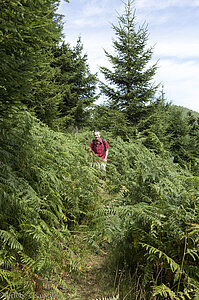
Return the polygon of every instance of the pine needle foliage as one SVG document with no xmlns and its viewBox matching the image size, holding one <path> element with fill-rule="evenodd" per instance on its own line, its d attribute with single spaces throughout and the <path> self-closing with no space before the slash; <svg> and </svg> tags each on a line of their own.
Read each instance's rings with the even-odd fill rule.
<svg viewBox="0 0 199 300">
<path fill-rule="evenodd" d="M 149 63 L 152 57 L 153 51 L 152 47 L 147 48 L 148 34 L 147 26 L 144 24 L 138 27 L 136 23 L 136 17 L 134 7 L 134 1 L 132 0 L 123 1 L 124 5 L 124 11 L 120 16 L 118 13 L 118 25 L 112 25 L 115 35 L 113 42 L 114 55 L 105 51 L 105 54 L 111 65 L 111 69 L 106 67 L 101 67 L 100 69 L 105 78 L 106 82 L 101 84 L 101 91 L 106 96 L 110 108 L 125 112 L 126 117 L 132 125 L 136 125 L 140 120 L 146 116 L 147 106 L 154 101 L 154 97 L 159 85 L 154 85 L 152 81 L 157 69 L 157 65 L 156 64 L 149 66 Z"/>
</svg>

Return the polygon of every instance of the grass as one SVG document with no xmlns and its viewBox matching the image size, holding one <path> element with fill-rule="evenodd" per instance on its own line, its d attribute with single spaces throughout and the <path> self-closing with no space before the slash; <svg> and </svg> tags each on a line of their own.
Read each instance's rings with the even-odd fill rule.
<svg viewBox="0 0 199 300">
<path fill-rule="evenodd" d="M 105 296 L 114 296 L 114 284 L 112 283 L 112 279 L 110 275 L 106 271 L 106 255 L 102 253 L 96 254 L 92 253 L 88 254 L 84 258 L 84 269 L 77 273 L 66 277 L 65 280 L 66 283 L 69 288 L 64 294 L 66 295 L 68 300 L 84 300 L 101 298 Z"/>
<path fill-rule="evenodd" d="M 79 300 L 112 299 L 115 295 L 115 286 L 114 274 L 111 273 L 108 267 L 107 261 L 108 259 L 107 255 L 108 251 L 108 245 L 106 241 L 100 240 L 98 245 L 98 249 L 89 244 L 88 238 L 84 236 L 80 229 L 80 234 L 76 235 L 75 242 L 76 254 L 81 256 L 81 261 L 79 266 L 78 271 L 72 273 L 64 278 L 65 281 L 68 288 L 65 292 L 66 299 L 71 300 Z M 102 203 L 98 203 L 98 207 L 103 207 L 107 205 L 111 200 L 112 196 L 108 193 L 107 188 L 107 182 L 102 181 L 99 186 L 98 192 L 100 193 Z M 89 227 L 89 224 L 86 225 Z"/>
</svg>

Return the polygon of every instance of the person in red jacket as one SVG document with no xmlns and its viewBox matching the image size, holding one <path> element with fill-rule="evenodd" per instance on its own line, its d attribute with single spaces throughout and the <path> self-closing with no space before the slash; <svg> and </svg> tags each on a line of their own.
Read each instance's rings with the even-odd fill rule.
<svg viewBox="0 0 199 300">
<path fill-rule="evenodd" d="M 99 131 L 94 131 L 94 140 L 92 140 L 90 144 L 91 156 L 94 158 L 95 162 L 99 168 L 105 171 L 106 171 L 106 164 L 108 156 L 109 149 L 109 145 L 107 141 L 106 140 L 101 138 L 101 135 Z"/>
</svg>

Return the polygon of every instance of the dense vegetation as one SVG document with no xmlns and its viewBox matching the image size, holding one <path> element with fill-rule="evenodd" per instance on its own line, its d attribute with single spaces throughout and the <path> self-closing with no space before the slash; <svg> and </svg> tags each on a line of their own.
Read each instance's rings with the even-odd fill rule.
<svg viewBox="0 0 199 300">
<path fill-rule="evenodd" d="M 116 299 L 198 299 L 199 295 L 199 170 L 198 166 L 199 142 L 199 113 L 167 103 L 164 92 L 151 82 L 158 66 L 147 67 L 153 53 L 152 48 L 147 49 L 147 26 L 137 27 L 133 1 L 128 0 L 124 6 L 124 13 L 118 17 L 118 25 L 113 25 L 115 36 L 113 43 L 115 54 L 105 53 L 112 65 L 112 70 L 101 67 L 105 80 L 99 84 L 102 93 L 108 99 L 104 104 L 96 106 L 98 76 L 90 72 L 86 56 L 83 52 L 83 45 L 79 37 L 75 48 L 65 43 L 62 34 L 62 18 L 57 14 L 58 0 L 1 0 L 0 5 L 0 53 L 1 57 L 0 80 L 0 265 L 0 299 L 7 299 L 13 295 L 26 295 L 26 299 L 35 299 L 37 295 L 52 297 L 53 292 L 58 299 L 73 299 L 67 282 L 69 274 L 73 278 L 84 276 L 86 271 L 84 258 L 85 250 L 91 254 L 106 253 L 106 270 L 113 292 L 105 291 L 101 296 L 115 295 Z M 107 166 L 107 180 L 103 181 L 100 173 L 92 167 L 92 162 L 89 152 L 89 145 L 92 138 L 92 130 L 98 128 L 109 142 L 110 150 Z"/>
</svg>

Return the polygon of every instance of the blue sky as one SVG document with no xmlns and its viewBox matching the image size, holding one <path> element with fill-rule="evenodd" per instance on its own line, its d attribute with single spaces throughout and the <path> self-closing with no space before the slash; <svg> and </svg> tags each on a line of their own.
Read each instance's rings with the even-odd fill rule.
<svg viewBox="0 0 199 300">
<path fill-rule="evenodd" d="M 199 11 L 199 0 L 135 0 L 136 18 L 138 26 L 145 22 L 148 26 L 149 39 L 147 47 L 154 46 L 152 62 L 158 61 L 158 69 L 155 78 L 155 82 L 163 85 L 166 99 L 174 104 L 183 106 L 199 112 Z M 79 36 L 81 37 L 84 48 L 83 52 L 88 55 L 88 62 L 92 73 L 98 72 L 100 80 L 104 78 L 99 73 L 99 66 L 109 66 L 108 62 L 103 49 L 107 50 L 109 53 L 113 53 L 112 40 L 115 36 L 111 24 L 117 25 L 117 13 L 122 14 L 124 9 L 124 5 L 121 0 L 72 0 L 68 3 L 62 0 L 58 12 L 64 15 L 64 33 L 66 42 L 74 46 Z"/>
</svg>

